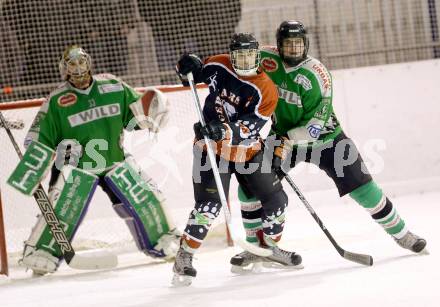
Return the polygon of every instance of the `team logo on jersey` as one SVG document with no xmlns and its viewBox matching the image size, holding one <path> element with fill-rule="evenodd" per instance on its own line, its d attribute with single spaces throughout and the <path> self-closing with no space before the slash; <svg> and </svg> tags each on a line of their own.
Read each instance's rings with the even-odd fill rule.
<svg viewBox="0 0 440 307">
<path fill-rule="evenodd" d="M 68 94 L 63 95 L 58 98 L 58 102 L 57 100 L 59 106 L 64 107 L 70 106 L 76 103 L 77 101 L 77 97 L 76 95 L 72 93 L 68 93 Z"/>
<path fill-rule="evenodd" d="M 210 90 L 215 91 L 216 91 L 217 85 L 217 79 L 216 81 L 217 76 L 217 72 L 214 72 L 216 73 L 209 77 L 208 76 L 209 82 L 208 86 Z"/>
<path fill-rule="evenodd" d="M 316 138 L 318 138 L 323 128 L 321 125 L 317 124 L 311 124 L 307 129 L 311 137 Z"/>
<path fill-rule="evenodd" d="M 310 80 L 304 75 L 300 74 L 299 74 L 295 77 L 294 82 L 300 85 L 307 91 L 312 89 L 312 84 Z"/>
<path fill-rule="evenodd" d="M 261 66 L 262 65 L 264 70 L 268 72 L 273 72 L 277 70 L 278 68 L 278 64 L 274 59 L 270 58 L 263 58 L 261 62 Z"/>
<path fill-rule="evenodd" d="M 68 120 L 72 128 L 73 127 L 78 126 L 87 123 L 103 118 L 116 116 L 121 114 L 120 106 L 117 102 L 113 104 L 107 105 L 97 107 L 90 109 L 68 116 Z"/>
<path fill-rule="evenodd" d="M 280 99 L 284 99 L 284 101 L 288 104 L 290 104 L 298 106 L 300 109 L 302 106 L 301 98 L 299 95 L 292 91 L 289 91 L 280 87 L 277 87 L 278 91 L 278 95 Z"/>
</svg>

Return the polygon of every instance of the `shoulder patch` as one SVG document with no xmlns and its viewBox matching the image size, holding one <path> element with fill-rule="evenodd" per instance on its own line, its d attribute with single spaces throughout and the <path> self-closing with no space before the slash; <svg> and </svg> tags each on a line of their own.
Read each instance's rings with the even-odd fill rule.
<svg viewBox="0 0 440 307">
<path fill-rule="evenodd" d="M 273 59 L 269 57 L 266 57 L 261 60 L 261 64 L 263 68 L 266 72 L 273 72 L 277 70 L 278 68 L 278 63 Z"/>
<path fill-rule="evenodd" d="M 302 74 L 299 74 L 295 76 L 294 82 L 300 85 L 307 91 L 312 89 L 312 83 L 306 76 Z"/>
<path fill-rule="evenodd" d="M 120 83 L 113 84 L 109 83 L 110 84 L 104 84 L 98 85 L 98 91 L 102 94 L 113 92 L 119 92 L 124 90 L 123 87 L 124 86 Z"/>
<path fill-rule="evenodd" d="M 62 95 L 60 96 L 57 101 L 58 105 L 62 107 L 67 107 L 72 105 L 76 103 L 77 101 L 77 96 L 73 93 L 68 93 L 64 95 Z"/>
</svg>

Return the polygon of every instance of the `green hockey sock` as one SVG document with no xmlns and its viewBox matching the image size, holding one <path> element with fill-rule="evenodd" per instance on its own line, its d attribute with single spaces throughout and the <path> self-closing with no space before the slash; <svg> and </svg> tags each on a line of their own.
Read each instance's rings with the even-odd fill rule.
<svg viewBox="0 0 440 307">
<path fill-rule="evenodd" d="M 407 232 L 404 220 L 400 216 L 390 200 L 386 197 L 374 181 L 370 181 L 350 193 L 350 196 L 358 203 L 367 210 L 375 221 L 384 228 L 387 233 L 398 239 L 403 237 Z"/>
<path fill-rule="evenodd" d="M 261 203 L 258 199 L 254 198 L 249 198 L 243 191 L 239 185 L 238 192 L 238 196 L 241 206 L 241 210 L 242 218 L 244 226 L 246 233 L 246 240 L 251 243 L 258 244 L 260 241 L 258 237 L 258 233 L 262 234 L 263 225 L 262 224 L 262 208 Z"/>
</svg>

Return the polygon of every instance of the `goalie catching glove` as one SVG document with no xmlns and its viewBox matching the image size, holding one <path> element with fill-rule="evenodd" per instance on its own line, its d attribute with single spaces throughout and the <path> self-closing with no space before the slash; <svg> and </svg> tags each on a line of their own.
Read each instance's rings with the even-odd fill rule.
<svg viewBox="0 0 440 307">
<path fill-rule="evenodd" d="M 137 101 L 131 104 L 130 108 L 136 120 L 136 124 L 138 125 L 140 129 L 149 129 L 151 132 L 156 133 L 161 129 L 167 125 L 169 118 L 169 102 L 167 97 L 159 90 L 153 87 L 148 87 L 142 97 Z"/>
</svg>

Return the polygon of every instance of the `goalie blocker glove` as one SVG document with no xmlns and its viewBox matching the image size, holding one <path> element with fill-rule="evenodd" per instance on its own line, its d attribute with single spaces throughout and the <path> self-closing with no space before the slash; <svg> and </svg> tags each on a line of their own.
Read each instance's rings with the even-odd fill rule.
<svg viewBox="0 0 440 307">
<path fill-rule="evenodd" d="M 190 86 L 187 78 L 187 74 L 191 72 L 193 75 L 195 83 L 201 83 L 201 74 L 203 66 L 202 60 L 195 54 L 183 54 L 179 60 L 176 66 L 176 71 L 181 81 L 184 86 Z"/>
</svg>

